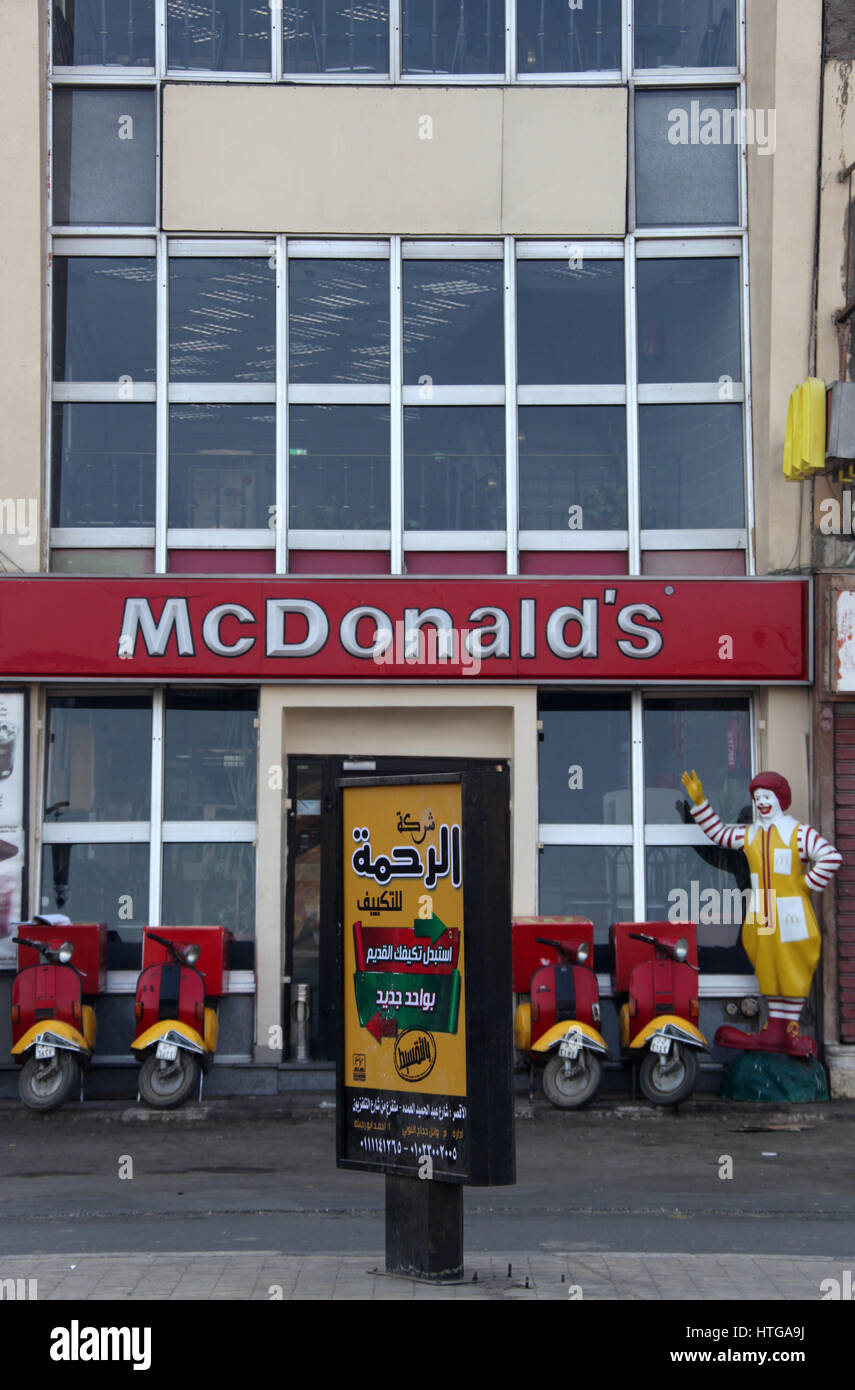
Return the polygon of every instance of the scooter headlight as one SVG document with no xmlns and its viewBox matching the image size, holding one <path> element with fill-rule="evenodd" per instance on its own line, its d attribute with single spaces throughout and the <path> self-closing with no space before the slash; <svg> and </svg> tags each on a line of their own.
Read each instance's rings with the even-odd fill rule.
<svg viewBox="0 0 855 1390">
<path fill-rule="evenodd" d="M 577 949 L 576 956 L 576 960 L 577 964 L 584 965 L 588 960 L 590 953 L 588 942 L 582 942 Z"/>
<path fill-rule="evenodd" d="M 689 952 L 688 941 L 684 938 L 680 938 L 675 944 L 673 948 L 674 957 L 677 961 L 682 963 L 687 959 Z"/>
<path fill-rule="evenodd" d="M 59 949 L 57 957 L 59 962 L 64 965 L 69 964 L 72 959 L 74 952 L 74 948 L 72 942 L 64 942 Z"/>
<path fill-rule="evenodd" d="M 198 960 L 201 953 L 199 945 L 191 944 L 186 947 L 183 952 L 184 959 L 187 965 L 194 966 Z"/>
</svg>

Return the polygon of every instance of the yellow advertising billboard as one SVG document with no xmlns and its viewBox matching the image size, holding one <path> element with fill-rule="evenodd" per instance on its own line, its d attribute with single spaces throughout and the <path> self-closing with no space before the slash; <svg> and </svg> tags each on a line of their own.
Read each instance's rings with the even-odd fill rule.
<svg viewBox="0 0 855 1390">
<path fill-rule="evenodd" d="M 372 1165 L 415 1171 L 429 1158 L 431 1173 L 465 1177 L 468 1151 L 462 793 L 459 779 L 438 779 L 343 787 L 343 1011 L 344 1157 Z"/>
</svg>

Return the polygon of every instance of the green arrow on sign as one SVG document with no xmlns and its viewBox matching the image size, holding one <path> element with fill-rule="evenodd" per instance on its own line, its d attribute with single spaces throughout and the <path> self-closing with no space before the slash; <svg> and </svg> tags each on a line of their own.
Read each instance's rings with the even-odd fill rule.
<svg viewBox="0 0 855 1390">
<path fill-rule="evenodd" d="M 428 937 L 433 944 L 449 929 L 435 913 L 428 918 L 414 918 L 414 937 Z"/>
</svg>

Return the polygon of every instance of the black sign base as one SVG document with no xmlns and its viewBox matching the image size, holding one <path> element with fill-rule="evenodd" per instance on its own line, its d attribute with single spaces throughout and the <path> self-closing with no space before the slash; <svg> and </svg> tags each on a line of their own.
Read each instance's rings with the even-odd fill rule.
<svg viewBox="0 0 855 1390">
<path fill-rule="evenodd" d="M 385 1247 L 387 1272 L 437 1282 L 459 1281 L 463 1275 L 463 1190 L 460 1184 L 387 1174 L 385 1190 Z"/>
</svg>

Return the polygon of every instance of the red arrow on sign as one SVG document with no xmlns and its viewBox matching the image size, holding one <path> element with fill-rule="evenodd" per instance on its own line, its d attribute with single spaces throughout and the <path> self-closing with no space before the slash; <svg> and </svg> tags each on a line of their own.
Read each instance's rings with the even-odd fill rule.
<svg viewBox="0 0 855 1390">
<path fill-rule="evenodd" d="M 396 1019 L 383 1018 L 379 1012 L 367 1023 L 366 1028 L 372 1035 L 379 1044 L 383 1036 L 396 1036 L 398 1031 L 398 1023 Z"/>
</svg>

